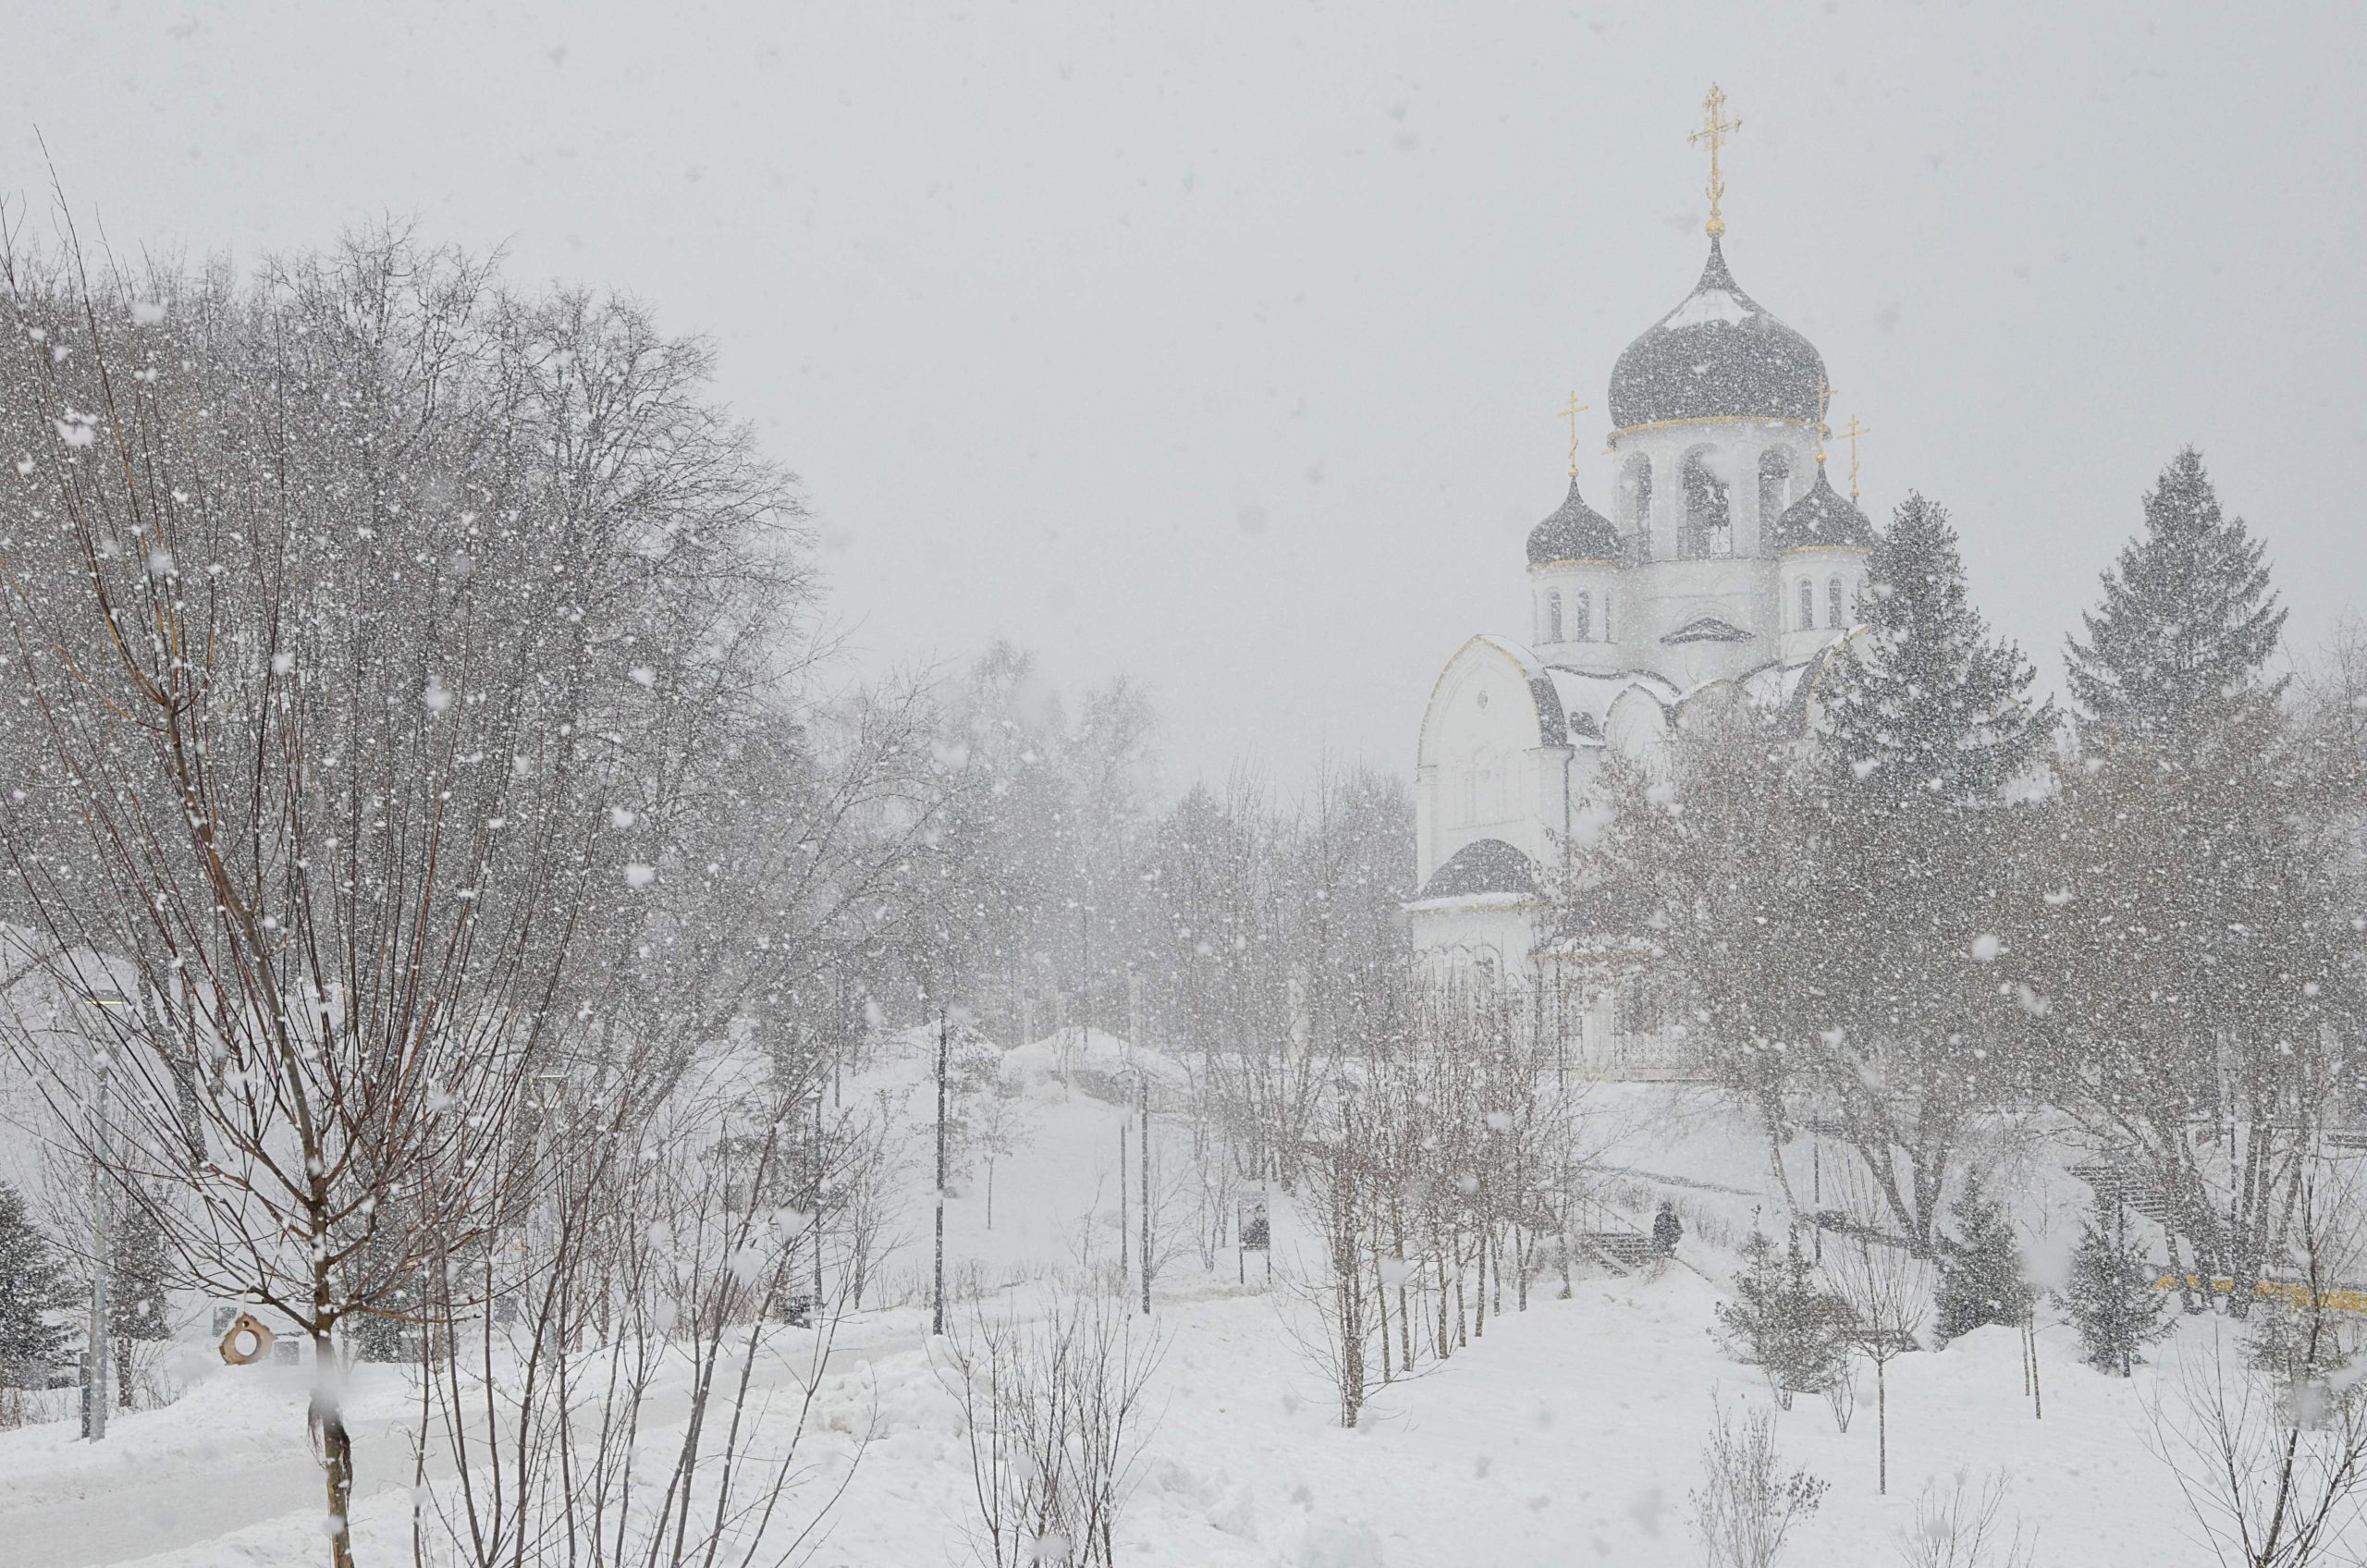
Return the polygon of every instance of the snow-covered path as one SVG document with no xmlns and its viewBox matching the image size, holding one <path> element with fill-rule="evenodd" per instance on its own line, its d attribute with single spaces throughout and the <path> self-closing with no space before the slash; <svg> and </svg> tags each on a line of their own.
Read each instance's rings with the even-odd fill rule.
<svg viewBox="0 0 2367 1568">
<path fill-rule="evenodd" d="M 313 1520 L 325 1515 L 325 1485 L 304 1439 L 305 1383 L 300 1372 L 256 1367 L 236 1375 L 245 1387 L 213 1389 L 199 1402 L 142 1416 L 118 1417 L 106 1448 L 50 1440 L 37 1464 L 0 1495 L 0 1568 L 104 1568 L 210 1541 L 296 1514 Z M 355 1418 L 356 1511 L 413 1484 L 410 1425 L 385 1413 L 396 1391 L 394 1375 L 382 1372 L 360 1402 L 373 1413 Z M 876 1358 L 916 1354 L 920 1341 L 904 1332 L 832 1345 L 824 1376 L 842 1375 Z M 670 1389 L 654 1393 L 644 1419 L 652 1431 L 681 1421 L 687 1413 L 686 1396 Z M 760 1368 L 754 1386 L 785 1386 L 803 1376 L 803 1366 L 777 1366 L 768 1375 Z M 0 1464 L 10 1455 L 9 1439 L 0 1438 Z"/>
</svg>

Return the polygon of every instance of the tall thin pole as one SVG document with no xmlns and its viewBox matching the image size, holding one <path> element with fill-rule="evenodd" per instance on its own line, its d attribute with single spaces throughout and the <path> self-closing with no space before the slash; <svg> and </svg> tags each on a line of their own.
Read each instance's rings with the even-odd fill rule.
<svg viewBox="0 0 2367 1568">
<path fill-rule="evenodd" d="M 946 1011 L 940 1006 L 939 1047 L 937 1063 L 936 1197 L 935 1219 L 935 1252 L 933 1291 L 933 1335 L 941 1336 L 945 1333 L 945 1213 L 947 1177 L 947 1076 L 949 1035 Z"/>
<path fill-rule="evenodd" d="M 824 1187 L 822 1156 L 824 1096 L 823 1086 L 818 1082 L 815 1087 L 815 1111 L 813 1133 L 812 1165 L 814 1186 L 813 1228 L 814 1244 L 813 1273 L 813 1296 L 809 1321 L 818 1325 L 822 1309 L 823 1271 L 821 1222 Z"/>
<path fill-rule="evenodd" d="M 93 1442 L 104 1438 L 107 1427 L 110 1309 L 108 1291 L 111 1260 L 101 1166 L 104 1159 L 109 1081 L 107 1057 L 101 1051 L 97 1062 L 91 1173 L 92 1268 L 89 1322 L 84 1436 Z"/>
<path fill-rule="evenodd" d="M 1118 1170 L 1121 1243 L 1118 1253 L 1118 1265 L 1120 1280 L 1122 1284 L 1129 1265 L 1129 1223 L 1127 1192 L 1128 1144 L 1128 1125 L 1122 1120 L 1120 1126 L 1120 1158 Z"/>
<path fill-rule="evenodd" d="M 1150 1182 L 1150 1145 L 1148 1073 L 1146 1070 L 1139 1074 L 1140 1113 L 1140 1178 L 1139 1182 L 1142 1310 L 1146 1316 L 1151 1313 L 1152 1241 L 1151 1236 L 1151 1212 L 1148 1201 Z"/>
<path fill-rule="evenodd" d="M 1821 1204 L 1821 1153 L 1822 1133 L 1821 1124 L 1811 1128 L 1812 1170 L 1812 1231 L 1814 1249 L 1814 1261 L 1821 1267 L 1821 1235 L 1823 1228 Z"/>
</svg>

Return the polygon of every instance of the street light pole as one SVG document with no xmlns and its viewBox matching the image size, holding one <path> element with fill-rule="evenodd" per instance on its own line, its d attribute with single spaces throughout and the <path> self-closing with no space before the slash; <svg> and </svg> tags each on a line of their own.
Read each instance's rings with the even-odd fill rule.
<svg viewBox="0 0 2367 1568">
<path fill-rule="evenodd" d="M 91 1229 L 92 1273 L 83 1436 L 95 1443 L 107 1434 L 110 1306 L 108 1288 L 111 1260 L 102 1168 L 104 1158 L 109 1078 L 107 1055 L 102 1050 L 97 1057 L 91 1170 Z"/>
<path fill-rule="evenodd" d="M 1147 1069 L 1138 1073 L 1140 1103 L 1140 1179 L 1138 1184 L 1141 1254 L 1140 1260 L 1142 1311 L 1147 1316 L 1152 1312 L 1151 1295 L 1152 1255 L 1150 1192 L 1150 1145 L 1148 1073 Z"/>
<path fill-rule="evenodd" d="M 90 1176 L 92 1280 L 88 1328 L 82 1436 L 94 1442 L 106 1435 L 109 1398 L 108 1384 L 111 1317 L 109 1289 L 112 1259 L 107 1223 L 104 1168 L 107 1154 L 107 1105 L 110 1083 L 111 1053 L 108 1043 L 91 1038 L 95 1072 L 90 1139 L 91 1167 Z M 82 999 L 92 1008 L 122 1007 L 127 1000 L 119 991 L 109 990 L 86 994 Z"/>
<path fill-rule="evenodd" d="M 945 1332 L 944 1266 L 945 1258 L 945 1218 L 947 1170 L 947 1075 L 949 1043 L 947 1012 L 941 1004 L 937 1076 L 935 1249 L 933 1289 L 933 1334 L 941 1337 Z"/>
<path fill-rule="evenodd" d="M 813 1204 L 811 1226 L 814 1246 L 813 1269 L 813 1296 L 808 1321 L 817 1321 L 822 1309 L 823 1266 L 822 1256 L 823 1168 L 822 1164 L 824 1087 L 818 1081 L 814 1087 L 815 1108 L 811 1165 L 813 1175 Z"/>
</svg>

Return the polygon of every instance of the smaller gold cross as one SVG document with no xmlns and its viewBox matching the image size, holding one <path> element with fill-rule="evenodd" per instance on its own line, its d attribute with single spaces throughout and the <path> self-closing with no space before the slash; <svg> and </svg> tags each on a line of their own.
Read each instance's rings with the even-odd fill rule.
<svg viewBox="0 0 2367 1568">
<path fill-rule="evenodd" d="M 1568 476 L 1575 480 L 1577 472 L 1576 459 L 1579 442 L 1576 422 L 1577 413 L 1588 411 L 1589 406 L 1579 403 L 1575 389 L 1570 394 L 1566 406 L 1556 411 L 1558 417 L 1566 417 L 1568 423 Z"/>
<path fill-rule="evenodd" d="M 1859 498 L 1859 472 L 1858 438 L 1871 433 L 1870 427 L 1863 427 L 1854 414 L 1848 424 L 1840 434 L 1850 442 L 1850 496 L 1854 504 Z"/>
</svg>

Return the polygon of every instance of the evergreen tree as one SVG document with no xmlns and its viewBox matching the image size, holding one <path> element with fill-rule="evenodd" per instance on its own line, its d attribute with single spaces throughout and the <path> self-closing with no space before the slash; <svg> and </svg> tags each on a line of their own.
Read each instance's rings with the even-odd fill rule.
<svg viewBox="0 0 2367 1568">
<path fill-rule="evenodd" d="M 1942 1256 L 1935 1297 L 1935 1335 L 1941 1344 L 1986 1325 L 2018 1325 L 2024 1320 L 2032 1298 L 2005 1207 L 1984 1195 L 1978 1172 L 1970 1173 L 1953 1210 L 1957 1234 Z"/>
<path fill-rule="evenodd" d="M 2091 722 L 2082 766 L 2066 770 L 2054 802 L 2043 886 L 2026 886 L 2007 969 L 2046 1004 L 2030 1061 L 2053 1100 L 2123 1152 L 2133 1175 L 2165 1201 L 2164 1222 L 2189 1247 L 2196 1271 L 2237 1281 L 2215 1304 L 2241 1317 L 2277 1251 L 2285 1200 L 2280 1182 L 2225 1179 L 2221 1163 L 2231 1145 L 2262 1171 L 2306 1158 L 2319 1120 L 2340 1104 L 2350 1068 L 2343 1043 L 2358 1011 L 2352 821 L 2359 795 L 2354 708 L 2331 729 L 2305 723 L 2263 670 L 2283 626 L 2259 544 L 2221 513 L 2198 454 L 2188 448 L 2175 458 L 2146 501 L 2146 529 L 2123 550 L 2086 622 L 2089 641 L 2069 645 L 2071 690 Z M 2197 1122 L 2220 1131 L 2212 1145 L 2194 1141 Z"/>
<path fill-rule="evenodd" d="M 1846 1351 L 1843 1331 L 1846 1311 L 1836 1296 L 1819 1280 L 1795 1233 L 1781 1254 L 1764 1233 L 1755 1232 L 1743 1249 L 1745 1266 L 1734 1280 L 1735 1299 L 1719 1305 L 1715 1311 L 1731 1352 L 1745 1363 L 1760 1366 L 1786 1409 L 1793 1392 L 1820 1392 L 1844 1375 Z"/>
<path fill-rule="evenodd" d="M 1791 938 L 1797 951 L 1814 954 L 1819 981 L 1784 1033 L 1791 1072 L 1821 1078 L 1825 1100 L 1849 1109 L 1844 1124 L 1891 1224 L 1919 1257 L 1937 1254 L 1951 1163 L 1969 1121 L 2014 1084 L 2017 1022 L 2001 1011 L 1993 964 L 2024 865 L 2025 814 L 2006 809 L 2015 786 L 2036 772 L 2055 719 L 2051 704 L 2030 700 L 2034 671 L 2017 645 L 1994 639 L 1970 600 L 1956 534 L 1943 508 L 1914 495 L 1899 507 L 1870 562 L 1860 632 L 1841 645 L 1819 687 L 1824 714 L 1816 748 L 1808 876 Z"/>
<path fill-rule="evenodd" d="M 0 1182 L 0 1378 L 25 1376 L 58 1360 L 67 1338 L 65 1327 L 49 1322 L 46 1313 L 70 1305 L 76 1293 L 60 1268 L 52 1245 L 32 1222 L 21 1195 L 12 1187 Z"/>
<path fill-rule="evenodd" d="M 2054 724 L 2051 702 L 2033 708 L 2027 700 L 2035 672 L 2016 644 L 1991 641 L 1985 621 L 1972 606 L 1956 533 L 1944 508 L 1917 494 L 1902 503 L 1870 558 L 1863 606 L 1864 634 L 1844 643 L 1823 684 L 1829 722 L 1824 753 L 1855 800 L 1906 813 L 1992 803 L 2037 760 Z"/>
<path fill-rule="evenodd" d="M 2250 537 L 2241 518 L 2226 519 L 2197 449 L 2181 448 L 2144 499 L 2145 531 L 2127 545 L 2103 577 L 2103 603 L 2083 616 L 2089 640 L 2067 639 L 2067 678 L 2079 708 L 2104 732 L 2134 731 L 2158 739 L 2175 739 L 2237 699 L 2252 694 L 2275 695 L 2285 683 L 2262 681 L 2263 667 L 2275 646 L 2287 616 L 2270 587 L 2264 543 Z"/>
<path fill-rule="evenodd" d="M 2084 1221 L 2064 1301 L 2082 1339 L 2084 1364 L 2127 1378 L 2142 1359 L 2141 1349 L 2169 1333 L 2173 1325 L 2165 1320 L 2166 1298 L 2153 1287 L 2158 1272 L 2126 1237 L 2126 1216 L 2120 1206 L 2098 1194 L 2093 1220 Z"/>
</svg>

